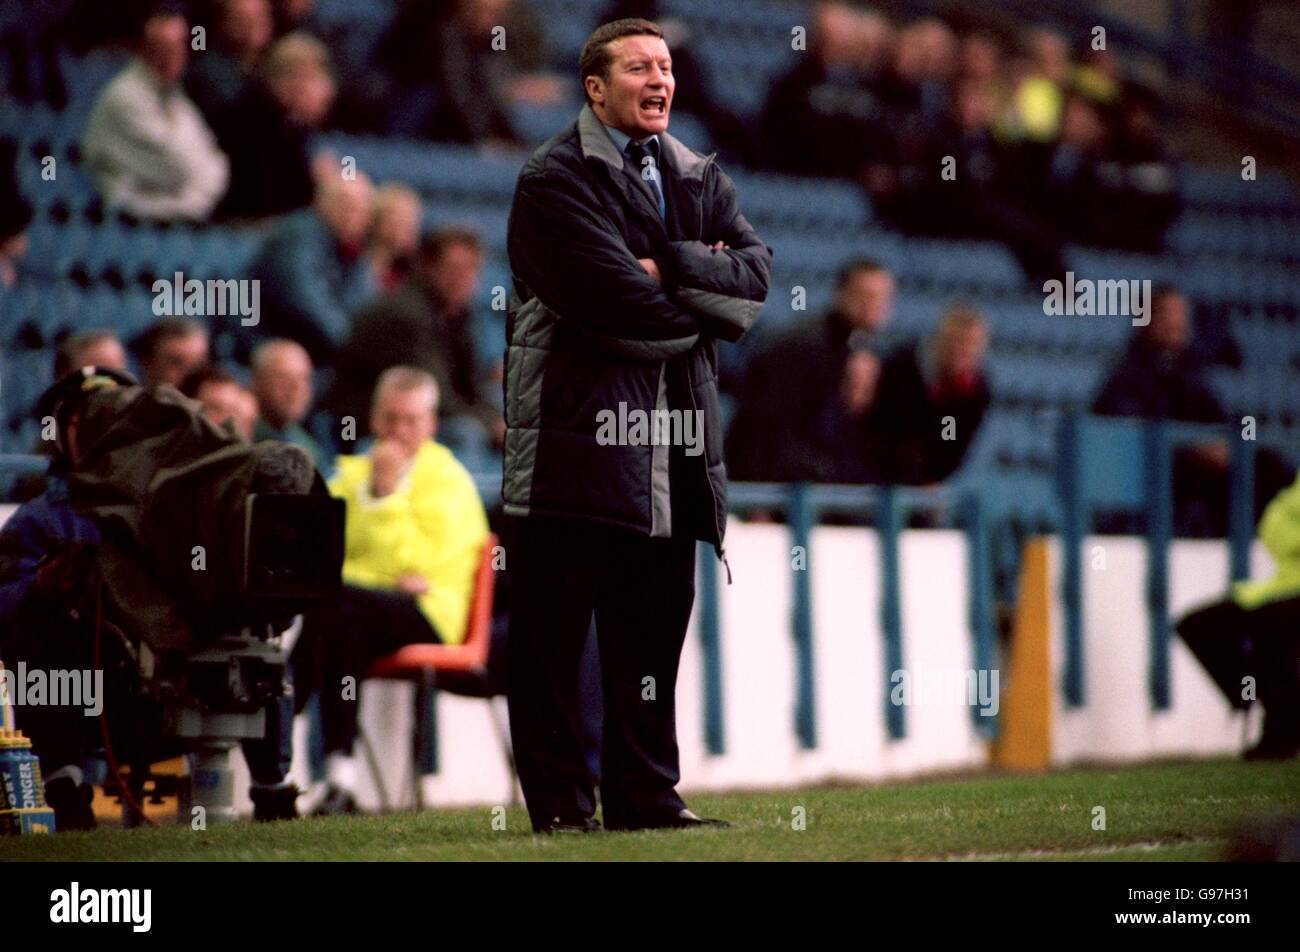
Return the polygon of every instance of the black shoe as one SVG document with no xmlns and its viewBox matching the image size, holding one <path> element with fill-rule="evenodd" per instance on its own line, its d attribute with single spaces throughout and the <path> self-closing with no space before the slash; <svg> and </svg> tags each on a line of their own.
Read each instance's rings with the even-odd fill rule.
<svg viewBox="0 0 1300 952">
<path fill-rule="evenodd" d="M 96 821 L 92 807 L 94 796 L 94 789 L 87 783 L 76 784 L 69 776 L 54 779 L 45 785 L 45 794 L 46 804 L 54 811 L 56 832 L 63 832 L 81 830 L 92 830 L 96 828 Z"/>
<path fill-rule="evenodd" d="M 731 824 L 724 820 L 699 817 L 686 807 L 677 813 L 662 818 L 646 821 L 635 821 L 627 823 L 619 823 L 609 822 L 607 825 L 610 830 L 630 831 L 656 829 L 677 829 L 703 827 L 730 828 Z"/>
<path fill-rule="evenodd" d="M 273 787 L 256 786 L 250 787 L 250 797 L 254 806 L 254 821 L 265 822 L 294 819 L 299 817 L 296 804 L 299 791 L 294 784 L 287 784 Z"/>
<path fill-rule="evenodd" d="M 349 792 L 332 784 L 328 788 L 325 796 L 321 803 L 313 810 L 312 815 L 317 816 L 349 815 L 358 813 L 359 809 L 354 796 Z"/>
<path fill-rule="evenodd" d="M 535 827 L 535 832 L 543 834 L 585 834 L 599 832 L 602 828 L 601 823 L 593 818 L 584 818 L 566 821 L 557 816 L 553 821 Z"/>
</svg>

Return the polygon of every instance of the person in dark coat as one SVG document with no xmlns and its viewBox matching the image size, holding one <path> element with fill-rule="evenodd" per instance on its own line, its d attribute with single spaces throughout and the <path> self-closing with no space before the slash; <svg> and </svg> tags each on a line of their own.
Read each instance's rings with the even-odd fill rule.
<svg viewBox="0 0 1300 952">
<path fill-rule="evenodd" d="M 227 218 L 258 218 L 290 212 L 311 205 L 314 186 L 309 142 L 324 121 L 335 98 L 335 84 L 330 72 L 328 52 L 318 40 L 304 34 L 291 34 L 272 45 L 258 77 L 248 83 L 240 98 L 221 114 L 214 127 L 219 142 L 230 160 L 230 185 L 216 213 Z"/>
<path fill-rule="evenodd" d="M 909 485 L 933 485 L 947 480 L 960 466 L 992 399 L 982 364 L 988 345 L 988 331 L 981 313 L 970 307 L 958 304 L 947 310 L 933 336 L 891 355 L 882 370 L 877 398 L 878 411 L 873 417 L 877 430 L 878 471 L 881 482 Z"/>
<path fill-rule="evenodd" d="M 834 307 L 829 313 L 796 323 L 758 349 L 739 384 L 737 410 L 726 437 L 726 454 L 730 476 L 738 480 L 764 482 L 875 482 L 874 455 L 867 449 L 868 429 L 883 352 L 880 336 L 888 320 L 894 294 L 894 279 L 884 265 L 863 258 L 846 264 L 838 277 Z"/>
<path fill-rule="evenodd" d="M 512 584 L 509 694 L 511 726 L 520 778 L 534 830 L 596 830 L 594 789 L 583 758 L 577 723 L 578 664 L 593 612 L 596 618 L 605 708 L 601 795 L 605 825 L 616 830 L 700 825 L 675 790 L 679 777 L 674 706 L 676 673 L 693 602 L 696 540 L 709 542 L 722 557 L 727 509 L 717 384 L 718 340 L 737 341 L 754 321 L 766 297 L 771 255 L 738 208 L 734 186 L 712 158 L 691 151 L 666 132 L 675 85 L 663 33 L 650 21 L 625 19 L 598 27 L 585 44 L 580 70 L 587 102 L 578 119 L 535 152 L 520 172 L 507 231 L 515 294 L 507 322 L 504 506 L 518 533 L 510 552 Z"/>
<path fill-rule="evenodd" d="M 480 275 L 483 250 L 476 233 L 460 228 L 444 228 L 431 233 L 422 241 L 416 272 L 394 291 L 374 301 L 357 315 L 349 338 L 338 354 L 335 376 L 324 405 L 336 417 L 351 416 L 356 420 L 359 436 L 368 435 L 371 393 L 381 373 L 398 364 L 422 368 L 435 376 L 440 394 L 440 425 L 467 417 L 498 444 L 505 429 L 500 414 L 483 393 L 483 374 L 475 348 L 470 304 Z"/>
</svg>

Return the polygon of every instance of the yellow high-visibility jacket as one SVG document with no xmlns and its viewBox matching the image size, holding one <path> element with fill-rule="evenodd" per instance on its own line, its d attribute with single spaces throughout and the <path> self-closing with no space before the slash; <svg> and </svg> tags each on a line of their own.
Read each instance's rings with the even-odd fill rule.
<svg viewBox="0 0 1300 952">
<path fill-rule="evenodd" d="M 464 640 L 469 608 L 482 547 L 489 530 L 481 499 L 470 475 L 445 446 L 429 441 L 423 444 L 393 493 L 378 500 L 371 496 L 371 461 L 369 456 L 339 456 L 335 475 L 329 484 L 330 492 L 346 502 L 344 581 L 350 585 L 393 591 L 402 575 L 419 575 L 428 583 L 429 591 L 417 599 L 419 608 L 446 644 L 459 644 Z"/>
<path fill-rule="evenodd" d="M 1266 508 L 1258 526 L 1258 536 L 1274 560 L 1276 567 L 1274 575 L 1267 580 L 1238 582 L 1233 589 L 1233 597 L 1240 607 L 1250 610 L 1280 599 L 1300 597 L 1300 477 L 1296 482 L 1276 496 Z"/>
</svg>

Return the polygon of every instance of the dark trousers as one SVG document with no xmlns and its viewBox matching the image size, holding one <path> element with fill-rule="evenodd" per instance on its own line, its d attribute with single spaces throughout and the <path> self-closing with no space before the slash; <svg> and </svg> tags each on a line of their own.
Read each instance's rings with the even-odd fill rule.
<svg viewBox="0 0 1300 952">
<path fill-rule="evenodd" d="M 442 641 L 410 595 L 344 585 L 337 599 L 320 604 L 304 614 L 302 632 L 291 657 L 296 691 L 302 704 L 315 691 L 319 691 L 325 753 L 351 753 L 356 737 L 361 685 L 375 660 L 409 644 Z"/>
<path fill-rule="evenodd" d="M 1187 615 L 1178 624 L 1178 633 L 1233 706 L 1242 710 L 1250 703 L 1243 698 L 1243 678 L 1255 678 L 1255 696 L 1265 709 L 1265 734 L 1300 738 L 1300 597 L 1269 603 L 1252 610 L 1243 609 L 1230 600 L 1211 604 Z"/>
<path fill-rule="evenodd" d="M 678 667 L 694 596 L 695 541 L 691 538 L 652 539 L 628 530 L 575 520 L 534 517 L 515 520 L 515 540 L 509 551 L 511 582 L 508 695 L 514 752 L 529 814 L 535 828 L 559 818 L 566 823 L 595 815 L 595 791 L 583 753 L 579 666 L 594 612 L 604 705 L 600 791 L 606 826 L 635 825 L 674 815 L 686 806 L 674 789 L 680 777 L 675 714 L 675 692 Z"/>
</svg>

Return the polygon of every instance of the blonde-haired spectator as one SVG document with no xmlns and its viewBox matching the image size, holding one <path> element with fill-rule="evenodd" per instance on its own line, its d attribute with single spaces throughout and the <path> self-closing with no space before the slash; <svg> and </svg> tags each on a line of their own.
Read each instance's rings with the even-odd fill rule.
<svg viewBox="0 0 1300 952">
<path fill-rule="evenodd" d="M 276 41 L 267 52 L 256 77 L 233 107 L 226 111 L 217 125 L 218 137 L 231 159 L 231 188 L 219 212 L 228 217 L 262 217 L 300 209 L 311 202 L 315 183 L 310 148 L 311 137 L 326 122 L 337 92 L 328 51 L 320 41 L 304 33 L 292 33 Z"/>
<path fill-rule="evenodd" d="M 385 292 L 394 289 L 411 271 L 413 257 L 419 246 L 421 234 L 422 204 L 419 195 L 407 185 L 390 183 L 376 189 L 371 230 L 371 258 L 379 285 Z"/>
</svg>

